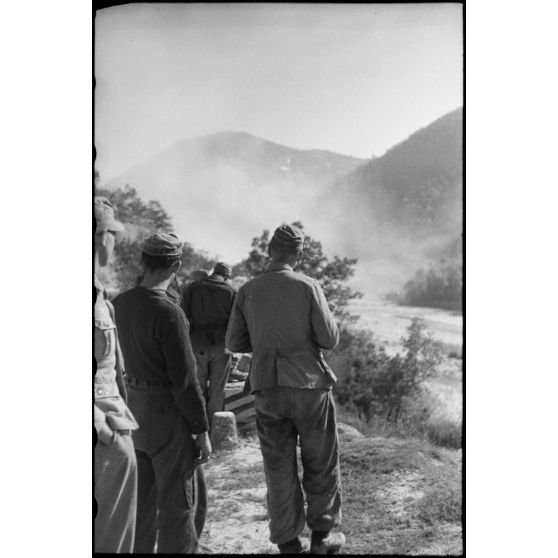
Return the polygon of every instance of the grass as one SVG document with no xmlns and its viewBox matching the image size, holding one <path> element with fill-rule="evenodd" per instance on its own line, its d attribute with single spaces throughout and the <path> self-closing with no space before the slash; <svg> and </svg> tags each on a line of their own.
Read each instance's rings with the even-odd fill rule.
<svg viewBox="0 0 558 558">
<path fill-rule="evenodd" d="M 339 420 L 355 428 L 366 436 L 374 437 L 412 439 L 430 442 L 435 445 L 449 448 L 458 449 L 462 447 L 462 421 L 444 417 L 436 416 L 429 418 L 425 423 L 413 422 L 400 422 L 395 423 L 375 415 L 368 422 L 357 416 L 350 407 L 338 406 L 338 412 Z"/>
<path fill-rule="evenodd" d="M 344 553 L 361 554 L 460 554 L 462 550 L 460 454 L 454 451 L 435 447 L 419 440 L 403 440 L 375 438 L 364 438 L 343 444 L 341 454 L 341 469 L 343 478 L 344 506 L 343 530 L 348 538 Z"/>
<path fill-rule="evenodd" d="M 437 446 L 417 438 L 383 437 L 366 432 L 367 425 L 342 409 L 338 409 L 339 421 L 359 430 L 368 437 L 355 435 L 352 429 L 342 428 L 339 438 L 342 481 L 342 531 L 347 535 L 347 544 L 342 554 L 459 555 L 462 551 L 461 500 L 461 452 Z M 265 501 L 265 480 L 258 442 L 254 436 L 240 436 L 238 450 L 222 452 L 210 462 L 206 472 L 210 499 L 210 505 L 204 540 L 217 552 L 225 554 L 263 554 L 277 553 L 276 547 L 269 542 L 268 522 Z M 302 535 L 307 540 L 311 534 L 307 526 Z"/>
</svg>

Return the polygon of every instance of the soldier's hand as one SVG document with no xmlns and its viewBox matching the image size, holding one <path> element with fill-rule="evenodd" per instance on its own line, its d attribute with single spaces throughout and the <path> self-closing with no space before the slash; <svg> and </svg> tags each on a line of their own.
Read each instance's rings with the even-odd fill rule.
<svg viewBox="0 0 558 558">
<path fill-rule="evenodd" d="M 200 465 L 208 462 L 210 456 L 212 452 L 212 448 L 208 432 L 203 432 L 205 433 L 198 434 L 195 442 L 199 453 L 195 463 L 196 465 Z"/>
</svg>

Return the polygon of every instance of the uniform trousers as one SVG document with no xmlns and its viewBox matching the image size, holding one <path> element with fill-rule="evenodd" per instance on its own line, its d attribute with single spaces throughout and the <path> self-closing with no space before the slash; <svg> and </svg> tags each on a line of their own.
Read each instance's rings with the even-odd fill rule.
<svg viewBox="0 0 558 558">
<path fill-rule="evenodd" d="M 213 414 L 224 410 L 225 389 L 231 366 L 231 359 L 232 355 L 225 353 L 225 348 L 224 344 L 215 345 L 213 346 L 192 344 L 198 367 L 198 377 L 200 385 L 206 401 L 206 405 L 207 413 L 210 424 Z"/>
<path fill-rule="evenodd" d="M 101 553 L 131 553 L 133 547 L 136 517 L 137 466 L 131 434 L 121 434 L 117 432 L 113 441 L 108 445 L 98 440 L 94 450 L 94 494 L 97 505 L 97 512 L 94 525 L 94 551 Z"/>
<path fill-rule="evenodd" d="M 328 531 L 340 524 L 341 516 L 341 488 L 336 413 L 331 391 L 324 389 L 304 389 L 285 387 L 276 387 L 255 392 L 256 422 L 264 464 L 267 488 L 267 503 L 270 522 L 270 541 L 275 544 L 281 544 L 296 538 L 302 531 L 306 520 L 311 530 Z M 303 472 L 302 486 L 298 475 L 297 452 L 297 436 L 299 437 Z M 307 510 L 305 518 L 303 489 L 306 496 Z"/>
<path fill-rule="evenodd" d="M 188 425 L 176 405 L 170 388 L 143 388 L 128 384 L 128 405 L 141 428 L 133 432 L 138 468 L 138 504 L 134 553 L 171 553 L 194 554 L 200 552 L 199 539 L 205 523 L 207 508 L 207 491 L 202 466 L 194 466 L 197 450 Z"/>
</svg>

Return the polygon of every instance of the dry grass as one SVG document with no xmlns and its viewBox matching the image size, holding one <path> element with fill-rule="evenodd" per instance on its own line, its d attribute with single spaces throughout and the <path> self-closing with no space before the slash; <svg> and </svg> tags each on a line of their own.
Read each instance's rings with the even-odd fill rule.
<svg viewBox="0 0 558 558">
<path fill-rule="evenodd" d="M 361 436 L 349 426 L 341 426 L 340 432 L 342 481 L 343 485 L 343 516 L 342 529 L 348 537 L 343 554 L 397 554 L 418 555 L 423 554 L 456 555 L 462 553 L 461 526 L 461 452 L 433 446 L 419 440 L 393 439 Z M 206 527 L 201 542 L 210 546 L 214 552 L 225 554 L 254 554 L 277 553 L 276 547 L 270 543 L 265 500 L 265 482 L 258 442 L 254 437 L 240 438 L 241 445 L 237 450 L 221 453 L 206 466 L 210 503 Z M 308 538 L 310 533 L 306 528 L 302 536 Z"/>
<path fill-rule="evenodd" d="M 355 554 L 429 554 L 435 547 L 439 555 L 456 555 L 462 553 L 460 454 L 456 452 L 433 447 L 424 442 L 376 438 L 366 438 L 343 445 L 342 450 L 342 465 L 344 493 L 344 529 L 348 541 L 344 552 Z"/>
</svg>

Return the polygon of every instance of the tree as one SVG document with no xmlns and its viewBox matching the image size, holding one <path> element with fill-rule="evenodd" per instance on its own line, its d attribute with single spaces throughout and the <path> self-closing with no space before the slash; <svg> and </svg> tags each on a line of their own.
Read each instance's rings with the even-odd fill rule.
<svg viewBox="0 0 558 558">
<path fill-rule="evenodd" d="M 356 321 L 359 317 L 348 312 L 346 308 L 351 299 L 362 297 L 362 293 L 354 291 L 344 284 L 354 273 L 358 258 L 340 258 L 336 255 L 331 260 L 323 253 L 322 243 L 305 234 L 303 255 L 296 269 L 317 280 L 320 284 L 328 301 L 330 309 L 339 321 L 348 323 Z M 233 274 L 254 277 L 259 275 L 265 271 L 266 264 L 270 261 L 267 250 L 271 237 L 269 230 L 264 230 L 261 236 L 253 238 L 249 257 L 233 268 Z M 295 221 L 292 225 L 304 230 L 302 223 Z"/>
<path fill-rule="evenodd" d="M 158 232 L 171 233 L 173 229 L 171 218 L 159 202 L 155 200 L 151 200 L 146 203 L 140 197 L 135 188 L 128 186 L 114 190 L 96 188 L 96 195 L 108 197 L 114 207 L 117 220 L 123 223 L 126 229 L 116 244 L 113 271 L 116 278 L 113 282 L 108 278 L 108 287 L 120 291 L 129 289 L 136 285 L 143 275 L 143 269 L 140 262 L 142 246 L 145 239 Z M 174 291 L 180 291 L 189 274 L 195 269 L 203 268 L 208 269 L 214 266 L 216 260 L 203 251 L 196 250 L 190 243 L 184 242 L 183 247 L 182 264 L 173 286 Z M 99 174 L 95 170 L 95 184 L 99 182 Z"/>
<path fill-rule="evenodd" d="M 159 201 L 151 200 L 146 203 L 139 196 L 136 189 L 127 184 L 122 188 L 118 188 L 115 190 L 97 189 L 97 195 L 104 196 L 108 198 L 117 210 L 117 216 L 118 220 L 124 223 L 129 223 L 139 227 L 145 227 L 152 235 L 156 232 L 172 232 L 173 228 L 170 216 L 163 208 Z"/>
<path fill-rule="evenodd" d="M 462 277 L 463 273 L 462 260 L 458 258 L 443 258 L 435 265 L 431 265 L 427 270 L 421 269 L 417 270 L 413 278 L 406 282 L 401 304 L 412 306 L 425 306 L 455 310 L 462 310 Z"/>
</svg>

